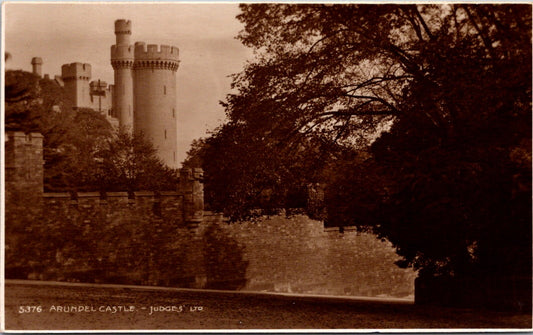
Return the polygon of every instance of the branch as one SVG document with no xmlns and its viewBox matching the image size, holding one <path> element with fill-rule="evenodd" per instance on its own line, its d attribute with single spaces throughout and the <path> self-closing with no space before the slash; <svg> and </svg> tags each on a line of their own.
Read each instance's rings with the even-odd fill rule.
<svg viewBox="0 0 533 335">
<path fill-rule="evenodd" d="M 372 96 L 354 95 L 346 94 L 344 95 L 351 98 L 362 99 L 368 99 L 371 101 L 376 101 L 381 103 L 388 107 L 392 110 L 396 111 L 396 113 L 400 113 L 399 112 L 395 107 L 385 100 L 381 98 Z"/>
<path fill-rule="evenodd" d="M 465 5 L 461 6 L 466 13 L 470 22 L 471 22 L 474 28 L 477 32 L 489 54 L 490 57 L 494 59 L 494 51 L 492 45 L 492 44 L 489 39 L 478 25 L 473 16 L 474 16 L 472 12 L 469 10 L 467 5 Z"/>
<path fill-rule="evenodd" d="M 429 29 L 429 28 L 418 9 L 417 5 L 413 5 L 413 7 L 412 8 L 418 19 L 422 25 L 426 33 L 430 39 L 431 40 L 435 39 L 434 38 L 433 35 Z"/>
<path fill-rule="evenodd" d="M 407 20 L 410 22 L 416 34 L 420 41 L 424 41 L 421 30 L 415 19 L 408 13 L 406 13 Z"/>
<path fill-rule="evenodd" d="M 386 110 L 362 111 L 342 111 L 338 110 L 336 111 L 324 112 L 318 115 L 321 116 L 331 115 L 338 116 L 342 116 L 346 115 L 355 116 L 373 116 L 384 115 L 388 115 L 392 116 L 398 114 L 394 112 L 396 111 Z"/>
<path fill-rule="evenodd" d="M 404 79 L 411 79 L 415 78 L 411 75 L 401 75 L 403 76 L 378 77 L 374 77 L 359 84 L 353 85 L 349 85 L 341 86 L 341 88 L 346 88 L 353 87 L 351 91 L 359 89 L 364 87 L 370 85 L 378 84 L 383 82 Z"/>
</svg>

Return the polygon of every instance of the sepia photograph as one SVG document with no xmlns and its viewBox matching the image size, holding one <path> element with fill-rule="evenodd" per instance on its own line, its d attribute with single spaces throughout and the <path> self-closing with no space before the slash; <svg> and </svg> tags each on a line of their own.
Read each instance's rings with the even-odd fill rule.
<svg viewBox="0 0 533 335">
<path fill-rule="evenodd" d="M 6 1 L 2 3 L 3 94 L 2 109 L 2 209 L 3 302 L 2 332 L 116 331 L 425 332 L 532 332 L 532 3 L 402 2 L 381 4 L 357 2 L 48 2 Z"/>
</svg>

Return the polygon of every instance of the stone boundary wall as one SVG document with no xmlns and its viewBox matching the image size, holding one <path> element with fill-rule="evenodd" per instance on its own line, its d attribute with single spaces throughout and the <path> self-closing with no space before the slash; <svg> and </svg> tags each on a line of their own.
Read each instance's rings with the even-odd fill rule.
<svg viewBox="0 0 533 335">
<path fill-rule="evenodd" d="M 380 241 L 373 235 L 361 233 L 346 227 L 342 233 L 333 227 L 325 229 L 321 221 L 314 221 L 303 215 L 264 217 L 256 221 L 230 224 L 220 215 L 204 211 L 202 169 L 182 169 L 176 190 L 165 192 L 128 192 L 43 193 L 42 135 L 8 132 L 6 139 L 6 195 L 5 199 L 6 253 L 6 278 L 99 282 L 278 292 L 386 297 L 413 297 L 416 272 L 398 268 L 394 263 L 398 258 L 390 244 Z"/>
<path fill-rule="evenodd" d="M 323 228 L 323 222 L 312 220 L 302 214 L 288 218 L 283 216 L 265 217 L 257 222 L 229 223 L 220 218 L 207 213 L 205 223 L 197 229 L 200 236 L 210 229 L 236 245 L 232 248 L 225 251 L 221 258 L 235 260 L 239 259 L 246 264 L 245 282 L 241 289 L 246 290 L 276 292 L 380 297 L 414 298 L 414 280 L 417 273 L 411 269 L 401 269 L 393 263 L 400 259 L 389 242 L 382 242 L 373 234 L 357 232 L 353 227 L 345 227 L 344 233 L 339 232 L 339 228 Z M 216 246 L 205 245 L 208 249 Z M 232 266 L 238 269 L 238 264 Z"/>
<path fill-rule="evenodd" d="M 155 219 L 179 221 L 181 225 L 185 226 L 183 206 L 183 196 L 177 192 L 168 191 L 158 194 L 146 191 L 144 192 L 134 192 L 132 197 L 128 192 L 109 192 L 102 194 L 98 192 L 81 192 L 74 195 L 67 193 L 43 193 L 43 212 L 45 216 L 54 217 L 59 220 L 79 218 L 85 223 L 89 224 L 94 221 L 98 220 L 108 222 L 120 218 L 124 220 L 132 219 L 136 218 L 147 223 Z"/>
</svg>

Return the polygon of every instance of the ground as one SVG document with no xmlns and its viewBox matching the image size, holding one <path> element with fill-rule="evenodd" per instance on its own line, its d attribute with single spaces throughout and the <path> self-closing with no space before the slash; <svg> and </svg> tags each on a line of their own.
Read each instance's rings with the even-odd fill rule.
<svg viewBox="0 0 533 335">
<path fill-rule="evenodd" d="M 532 328 L 531 314 L 523 314 L 482 311 L 436 307 L 418 306 L 407 300 L 378 300 L 280 295 L 261 293 L 223 292 L 195 290 L 167 289 L 112 285 L 63 284 L 48 282 L 15 281 L 7 280 L 5 284 L 5 317 L 7 330 L 53 330 L 164 329 L 180 330 L 187 329 L 358 329 L 455 328 Z M 164 311 L 153 311 L 162 307 Z M 79 311 L 73 312 L 73 306 Z"/>
</svg>

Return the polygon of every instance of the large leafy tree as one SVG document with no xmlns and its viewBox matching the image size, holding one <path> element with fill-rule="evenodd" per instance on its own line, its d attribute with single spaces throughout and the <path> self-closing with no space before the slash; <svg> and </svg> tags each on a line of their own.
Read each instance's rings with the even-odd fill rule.
<svg viewBox="0 0 533 335">
<path fill-rule="evenodd" d="M 356 225 L 374 230 L 378 235 L 392 241 L 406 266 L 413 266 L 430 275 L 470 276 L 477 274 L 531 275 L 531 7 L 527 5 L 460 4 L 440 5 L 328 5 L 252 4 L 241 6 L 242 13 L 238 17 L 245 27 L 238 38 L 256 51 L 256 58 L 234 77 L 234 92 L 224 103 L 229 121 L 205 141 L 203 152 L 207 199 L 218 209 L 224 209 L 235 218 L 245 217 L 260 205 L 261 195 L 267 195 L 277 207 L 293 198 L 290 190 L 317 182 L 326 184 L 327 223 L 335 225 Z"/>
<path fill-rule="evenodd" d="M 177 186 L 177 171 L 168 167 L 158 158 L 156 149 L 150 141 L 145 137 L 143 133 L 131 133 L 123 129 L 119 129 L 117 133 L 103 144 L 96 154 L 99 161 L 99 166 L 95 174 L 102 191 L 111 190 L 124 191 L 150 190 L 154 191 L 169 190 L 175 190 Z"/>
<path fill-rule="evenodd" d="M 114 131 L 112 127 L 103 115 L 90 109 L 84 108 L 76 110 L 63 110 L 46 114 L 42 117 L 41 130 L 44 136 L 45 182 L 45 191 L 87 191 L 98 190 L 100 183 L 97 173 L 99 165 L 98 155 L 108 139 L 112 138 Z"/>
</svg>

